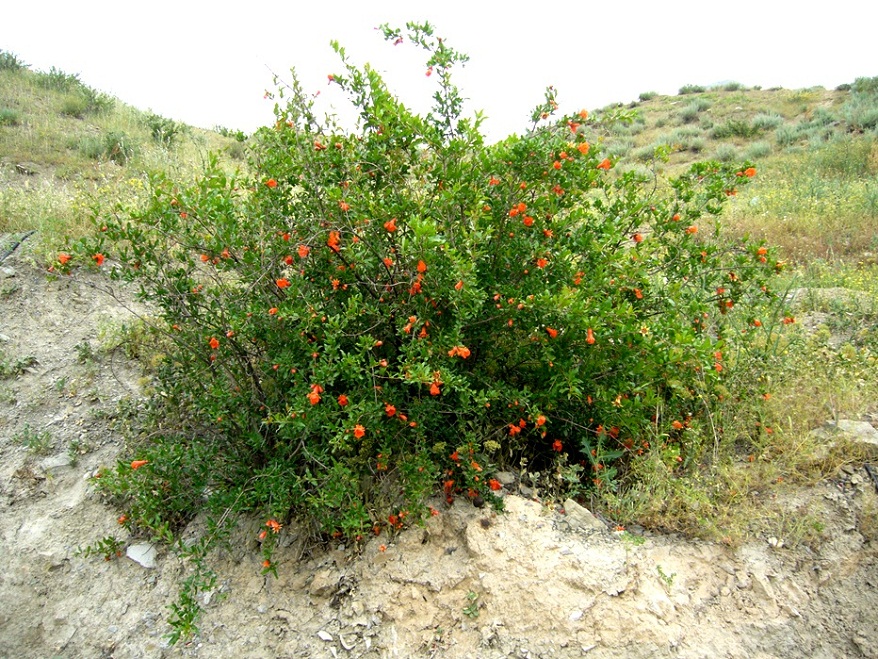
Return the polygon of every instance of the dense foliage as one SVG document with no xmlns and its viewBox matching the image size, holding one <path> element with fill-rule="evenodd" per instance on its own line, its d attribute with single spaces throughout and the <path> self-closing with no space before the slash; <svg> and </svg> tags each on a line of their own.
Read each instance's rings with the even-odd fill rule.
<svg viewBox="0 0 878 659">
<path fill-rule="evenodd" d="M 154 176 L 148 202 L 97 214 L 99 233 L 57 266 L 67 269 L 85 260 L 109 267 L 113 277 L 139 283 L 142 297 L 159 308 L 168 348 L 157 386 L 165 421 L 133 459 L 101 474 L 106 490 L 123 496 L 127 522 L 165 537 L 200 510 L 259 511 L 271 522 L 262 537 L 268 571 L 274 534 L 292 515 L 311 521 L 316 532 L 354 537 L 402 526 L 430 512 L 430 495 L 498 503 L 492 469 L 528 464 L 553 469 L 574 493 L 618 486 L 632 460 L 655 446 L 672 469 L 698 459 L 703 435 L 693 431 L 724 389 L 730 347 L 759 334 L 761 322 L 755 310 L 773 296 L 767 280 L 781 267 L 767 248 L 746 241 L 722 244 L 715 218 L 727 198 L 757 173 L 751 164 L 700 163 L 669 183 L 618 168 L 602 149 L 588 112 L 559 117 L 552 88 L 534 112 L 529 130 L 493 146 L 484 143 L 477 118 L 466 120 L 451 71 L 466 60 L 424 26 L 410 24 L 404 32 L 384 27 L 389 42 L 409 41 L 427 52 L 426 73 L 436 81 L 433 109 L 423 117 L 413 113 L 388 90 L 376 70 L 354 66 L 337 44 L 343 67 L 328 80 L 344 90 L 360 114 L 355 132 L 342 130 L 332 118 L 319 119 L 310 96 L 295 81 L 277 91 L 277 123 L 256 133 L 252 148 L 253 177 L 230 177 L 213 162 L 194 183 Z"/>
</svg>

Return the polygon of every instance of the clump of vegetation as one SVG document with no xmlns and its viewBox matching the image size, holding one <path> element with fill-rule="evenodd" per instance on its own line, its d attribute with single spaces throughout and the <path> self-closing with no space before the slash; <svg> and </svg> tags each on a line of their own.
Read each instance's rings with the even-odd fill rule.
<svg viewBox="0 0 878 659">
<path fill-rule="evenodd" d="M 11 52 L 0 49 L 0 71 L 8 71 L 17 72 L 28 68 L 28 65 L 15 54 Z"/>
<path fill-rule="evenodd" d="M 319 539 L 392 533 L 433 513 L 438 493 L 447 506 L 460 499 L 500 506 L 493 470 L 528 463 L 529 469 L 564 474 L 568 495 L 614 496 L 637 483 L 644 459 L 679 474 L 698 465 L 708 446 L 701 432 L 735 377 L 734 355 L 748 343 L 770 340 L 753 321 L 777 303 L 771 282 L 781 268 L 769 247 L 743 240 L 723 241 L 716 223 L 726 201 L 757 174 L 751 163 L 700 163 L 661 184 L 633 169 L 622 171 L 600 145 L 599 136 L 636 117 L 620 107 L 559 117 L 553 88 L 534 110 L 529 131 L 488 147 L 475 120 L 462 117 L 463 100 L 452 80 L 452 70 L 466 59 L 424 25 L 409 24 L 405 39 L 426 51 L 426 70 L 436 81 L 435 103 L 425 117 L 413 113 L 388 90 L 376 70 L 351 65 L 340 45 L 341 70 L 331 78 L 359 110 L 359 129 L 351 135 L 318 114 L 294 77 L 278 97 L 275 125 L 252 136 L 253 175 L 229 176 L 214 159 L 194 182 L 153 175 L 142 203 L 95 211 L 98 231 L 53 265 L 61 271 L 116 262 L 109 276 L 139 283 L 144 297 L 162 312 L 157 326 L 170 340 L 151 408 L 164 419 L 161 430 L 136 441 L 128 458 L 101 472 L 95 483 L 124 508 L 126 524 L 180 547 L 178 531 L 196 513 L 207 512 L 216 529 L 246 511 L 269 520 L 260 536 L 265 572 L 273 572 L 275 539 L 289 521 L 298 518 Z M 197 570 L 175 612 L 178 627 L 191 629 L 197 591 L 208 573 Z M 403 32 L 384 26 L 385 39 L 401 41 Z M 203 538 L 203 556 L 219 537 L 211 532 Z"/>
<path fill-rule="evenodd" d="M 175 144 L 184 128 L 184 125 L 149 111 L 144 118 L 146 124 L 150 131 L 153 140 L 158 144 L 164 147 L 169 148 Z"/>
<path fill-rule="evenodd" d="M 27 450 L 36 455 L 47 455 L 51 450 L 54 443 L 54 439 L 49 431 L 45 430 L 39 431 L 32 428 L 27 424 L 12 437 L 14 442 L 27 448 Z"/>
</svg>

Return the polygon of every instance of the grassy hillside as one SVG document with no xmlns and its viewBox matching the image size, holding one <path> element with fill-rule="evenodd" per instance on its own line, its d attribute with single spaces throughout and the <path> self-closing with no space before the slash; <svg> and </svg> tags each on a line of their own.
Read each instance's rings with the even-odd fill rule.
<svg viewBox="0 0 878 659">
<path fill-rule="evenodd" d="M 138 194 L 140 177 L 149 172 L 162 171 L 182 174 L 195 171 L 209 152 L 223 153 L 231 168 L 239 163 L 244 155 L 244 145 L 228 132 L 204 131 L 127 105 L 82 83 L 77 76 L 53 68 L 48 72 L 32 71 L 13 54 L 0 51 L 0 233 L 18 233 L 33 229 L 39 230 L 46 253 L 57 247 L 64 233 L 78 234 L 87 229 L 85 208 L 95 200 Z"/>
<path fill-rule="evenodd" d="M 607 123 L 605 145 L 624 168 L 669 173 L 678 171 L 697 160 L 737 161 L 745 158 L 756 162 L 761 175 L 731 207 L 728 226 L 731 231 L 759 236 L 783 248 L 786 257 L 802 262 L 815 258 L 857 259 L 878 249 L 874 228 L 878 213 L 878 141 L 878 79 L 864 79 L 832 91 L 819 88 L 799 90 L 771 89 L 747 89 L 733 82 L 716 89 L 688 85 L 676 97 L 642 93 L 641 101 L 627 106 L 616 105 L 601 109 L 595 115 Z"/>
</svg>

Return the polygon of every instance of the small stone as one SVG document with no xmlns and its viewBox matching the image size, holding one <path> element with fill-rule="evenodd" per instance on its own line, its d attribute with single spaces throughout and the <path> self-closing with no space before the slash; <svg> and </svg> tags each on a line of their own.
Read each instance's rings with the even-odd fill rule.
<svg viewBox="0 0 878 659">
<path fill-rule="evenodd" d="M 584 612 L 580 610 L 573 610 L 569 616 L 569 620 L 573 622 L 579 621 L 584 616 Z"/>
<path fill-rule="evenodd" d="M 136 543 L 127 548 L 126 553 L 127 557 L 144 567 L 149 569 L 155 567 L 156 549 L 154 544 L 148 543 Z"/>
<path fill-rule="evenodd" d="M 329 642 L 333 641 L 333 636 L 329 633 L 324 630 L 321 630 L 317 632 L 318 637 L 323 640 Z"/>
<path fill-rule="evenodd" d="M 317 597 L 323 597 L 331 595 L 337 583 L 338 579 L 334 577 L 332 571 L 328 569 L 323 569 L 315 573 L 309 589 L 310 595 Z"/>
<path fill-rule="evenodd" d="M 818 457 L 824 457 L 828 450 L 836 444 L 839 437 L 843 437 L 853 444 L 863 448 L 878 450 L 878 431 L 870 423 L 843 419 L 836 421 L 827 421 L 823 427 L 814 430 L 810 433 L 819 439 L 824 440 L 824 444 L 818 452 Z"/>
<path fill-rule="evenodd" d="M 727 597 L 731 595 L 731 591 L 728 587 L 724 586 L 720 589 L 720 593 L 722 597 Z"/>
<path fill-rule="evenodd" d="M 44 471 L 50 471 L 54 469 L 58 469 L 71 466 L 72 462 L 71 456 L 66 453 L 45 458 L 45 459 L 40 462 L 40 468 Z"/>
<path fill-rule="evenodd" d="M 586 530 L 605 530 L 606 526 L 588 510 L 571 499 L 567 499 L 564 503 L 564 506 L 567 520 L 571 527 Z"/>
<path fill-rule="evenodd" d="M 515 480 L 515 476 L 513 473 L 506 471 L 497 472 L 494 476 L 503 486 L 508 486 L 514 484 Z"/>
<path fill-rule="evenodd" d="M 5 267 L 0 267 L 0 278 L 11 278 L 16 275 L 16 271 L 12 268 L 8 266 L 3 266 Z"/>
</svg>

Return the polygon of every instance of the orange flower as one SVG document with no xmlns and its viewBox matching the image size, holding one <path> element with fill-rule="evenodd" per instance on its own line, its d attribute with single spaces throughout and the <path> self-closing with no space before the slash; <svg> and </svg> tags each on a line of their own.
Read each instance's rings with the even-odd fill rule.
<svg viewBox="0 0 878 659">
<path fill-rule="evenodd" d="M 300 258 L 306 258 L 310 253 L 310 247 L 301 243 L 298 247 L 297 252 Z"/>
<path fill-rule="evenodd" d="M 639 244 L 644 239 L 642 235 L 638 233 L 636 233 L 631 237 L 634 242 Z"/>
<path fill-rule="evenodd" d="M 340 394 L 337 399 L 338 404 L 343 407 L 347 405 L 348 405 L 349 401 L 346 395 L 344 394 Z"/>
<path fill-rule="evenodd" d="M 518 435 L 521 431 L 521 428 L 516 424 L 510 424 L 509 427 L 509 434 L 510 436 L 514 436 Z"/>
<path fill-rule="evenodd" d="M 545 327 L 546 331 L 552 339 L 556 338 L 559 332 L 555 329 L 550 327 Z"/>
<path fill-rule="evenodd" d="M 220 346 L 220 344 L 219 340 L 214 337 L 211 337 L 208 342 L 210 347 L 215 350 Z"/>
<path fill-rule="evenodd" d="M 320 402 L 321 398 L 318 392 L 313 389 L 307 396 L 309 401 L 312 406 L 316 405 Z"/>
<path fill-rule="evenodd" d="M 384 228 L 389 232 L 393 232 L 397 230 L 396 223 L 396 218 L 394 218 L 384 223 Z"/>
<path fill-rule="evenodd" d="M 588 114 L 587 110 L 583 109 L 578 113 L 580 115 L 579 116 L 582 120 L 586 120 L 588 116 Z"/>
<path fill-rule="evenodd" d="M 314 142 L 314 150 L 317 151 L 321 151 L 326 149 L 326 146 L 324 145 L 320 142 L 316 140 Z"/>
<path fill-rule="evenodd" d="M 456 450 L 451 454 L 450 454 L 449 458 L 456 462 L 459 462 L 460 458 L 459 459 L 459 454 L 457 450 Z"/>
<path fill-rule="evenodd" d="M 679 214 L 674 214 L 671 219 L 673 220 L 671 221 L 678 221 L 681 219 Z"/>
<path fill-rule="evenodd" d="M 595 342 L 595 338 L 593 332 L 594 331 L 590 328 L 587 329 L 587 334 L 586 343 L 590 345 L 594 344 Z"/>
<path fill-rule="evenodd" d="M 678 420 L 674 420 L 671 424 L 673 428 L 677 430 L 681 430 L 684 427 L 682 423 Z"/>
<path fill-rule="evenodd" d="M 117 523 L 121 525 L 125 524 L 128 520 L 128 516 L 124 514 L 117 518 Z"/>
<path fill-rule="evenodd" d="M 590 150 L 590 146 L 588 142 L 583 142 L 579 144 L 578 143 L 577 148 L 581 154 L 585 155 L 588 154 L 589 150 Z"/>
<path fill-rule="evenodd" d="M 273 519 L 269 519 L 266 523 L 265 526 L 269 528 L 273 533 L 277 534 L 283 526 Z"/>
<path fill-rule="evenodd" d="M 130 465 L 132 470 L 136 470 L 145 465 L 148 464 L 148 460 L 133 460 Z"/>
<path fill-rule="evenodd" d="M 537 267 L 542 269 L 548 265 L 548 261 L 545 258 L 541 257 L 536 260 L 536 263 Z"/>
<path fill-rule="evenodd" d="M 643 295 L 641 290 L 635 288 L 634 291 L 635 297 L 638 299 L 643 299 Z"/>
<path fill-rule="evenodd" d="M 277 307 L 273 307 L 268 310 L 269 315 L 275 315 L 278 313 L 278 309 Z"/>
<path fill-rule="evenodd" d="M 499 184 L 500 180 L 495 177 L 492 176 L 489 180 L 489 186 L 495 186 Z"/>
<path fill-rule="evenodd" d="M 744 170 L 744 175 L 748 177 L 754 177 L 756 174 L 756 169 L 752 167 L 751 167 Z"/>
<path fill-rule="evenodd" d="M 461 290 L 464 284 L 465 283 L 461 280 L 460 280 L 454 285 L 455 290 Z"/>
<path fill-rule="evenodd" d="M 389 403 L 385 403 L 385 411 L 388 417 L 392 417 L 396 414 L 397 410 L 394 405 L 393 405 Z"/>
<path fill-rule="evenodd" d="M 468 358 L 472 352 L 465 346 L 455 346 L 447 353 L 451 357 L 458 356 L 464 359 Z"/>
<path fill-rule="evenodd" d="M 554 161 L 553 164 L 553 168 L 557 170 L 561 169 L 562 165 L 563 164 L 559 161 Z"/>
<path fill-rule="evenodd" d="M 265 540 L 265 539 L 267 535 L 267 531 L 263 530 L 258 534 L 258 539 L 261 541 Z"/>
<path fill-rule="evenodd" d="M 386 545 L 383 544 L 379 546 L 378 550 L 381 552 L 385 552 L 387 548 Z M 428 74 L 429 76 L 429 73 Z"/>
<path fill-rule="evenodd" d="M 427 267 L 426 263 L 422 260 L 419 260 L 417 266 L 417 270 L 419 273 L 423 273 L 427 271 Z"/>
<path fill-rule="evenodd" d="M 265 569 L 269 569 L 271 566 L 271 561 L 268 559 L 267 559 L 263 561 L 262 566 Z"/>
<path fill-rule="evenodd" d="M 347 212 L 350 208 L 349 204 L 343 201 L 339 201 L 339 207 L 343 212 Z"/>
<path fill-rule="evenodd" d="M 393 267 L 394 263 L 392 259 L 388 257 L 386 257 L 382 259 L 383 264 L 388 268 Z"/>
<path fill-rule="evenodd" d="M 356 439 L 360 439 L 366 435 L 366 431 L 363 425 L 358 424 L 354 426 L 353 433 Z"/>
<path fill-rule="evenodd" d="M 272 189 L 276 188 L 277 184 L 277 181 L 273 178 L 269 178 L 265 183 L 265 184 L 268 188 Z"/>
<path fill-rule="evenodd" d="M 502 485 L 498 480 L 491 478 L 493 479 L 489 479 L 488 484 L 491 490 L 493 491 L 497 491 L 501 489 L 502 489 Z"/>
<path fill-rule="evenodd" d="M 605 158 L 601 163 L 597 165 L 597 169 L 602 169 L 606 171 L 610 169 L 612 165 L 611 161 L 607 158 Z"/>
<path fill-rule="evenodd" d="M 552 449 L 557 452 L 561 452 L 563 449 L 563 445 L 561 441 L 559 440 L 555 440 L 552 445 Z"/>
<path fill-rule="evenodd" d="M 276 280 L 276 284 L 281 290 L 290 286 L 290 281 L 285 278 L 281 278 Z"/>
<path fill-rule="evenodd" d="M 441 391 L 440 392 L 439 384 L 435 382 L 434 381 L 431 385 L 430 389 L 430 393 L 432 396 L 436 396 L 440 395 Z"/>
<path fill-rule="evenodd" d="M 97 265 L 97 266 L 101 266 L 103 263 L 105 259 L 104 255 L 101 253 L 97 253 L 91 258 L 93 258 Z"/>
<path fill-rule="evenodd" d="M 65 265 L 69 260 L 70 262 L 71 257 L 69 254 L 65 253 L 60 253 L 58 256 L 58 261 L 59 261 L 61 265 Z"/>
<path fill-rule="evenodd" d="M 338 231 L 330 231 L 327 242 L 327 246 L 332 250 L 337 253 L 340 251 L 340 235 Z"/>
<path fill-rule="evenodd" d="M 685 231 L 686 234 L 691 235 L 697 233 L 698 229 L 697 226 L 693 225 L 686 228 Z"/>
<path fill-rule="evenodd" d="M 538 427 L 542 426 L 546 423 L 547 419 L 544 415 L 539 415 L 536 420 L 535 422 Z"/>
</svg>

